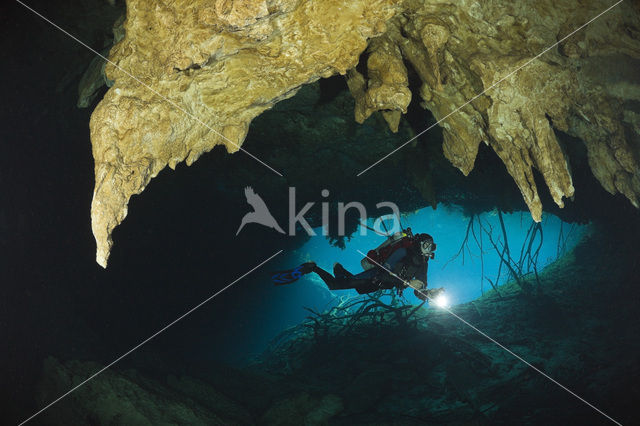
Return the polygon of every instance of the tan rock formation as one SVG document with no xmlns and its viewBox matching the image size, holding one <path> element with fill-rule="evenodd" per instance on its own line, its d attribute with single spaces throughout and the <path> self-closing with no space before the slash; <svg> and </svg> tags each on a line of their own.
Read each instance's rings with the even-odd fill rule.
<svg viewBox="0 0 640 426">
<path fill-rule="evenodd" d="M 111 48 L 107 47 L 94 57 L 88 67 L 85 71 L 78 85 L 78 100 L 77 104 L 78 108 L 88 108 L 97 95 L 99 90 L 105 85 L 110 86 L 114 83 L 108 80 L 105 73 L 105 67 L 107 62 L 105 59 L 108 55 Z M 125 37 L 123 25 L 125 16 L 123 15 L 117 19 L 112 28 L 114 37 L 111 45 L 117 43 Z M 113 5 L 111 2 L 108 3 Z"/>
<path fill-rule="evenodd" d="M 363 123 L 373 112 L 381 111 L 391 130 L 397 132 L 401 114 L 407 112 L 407 108 L 411 100 L 411 93 L 408 87 L 408 79 L 407 70 L 404 64 L 401 51 L 395 41 L 399 36 L 399 30 L 395 20 L 389 23 L 387 33 L 372 40 L 368 48 L 369 54 L 367 61 L 367 81 L 355 68 L 349 71 L 347 81 L 350 90 L 356 100 L 355 111 L 355 118 L 358 123 Z"/>
<path fill-rule="evenodd" d="M 111 231 L 126 217 L 128 198 L 139 193 L 160 170 L 185 160 L 188 165 L 219 143 L 235 153 L 243 142 L 252 119 L 281 100 L 293 96 L 301 85 L 336 74 L 347 74 L 349 88 L 356 101 L 355 118 L 359 123 L 378 110 L 394 132 L 412 97 L 408 87 L 407 63 L 423 82 L 417 94 L 443 127 L 445 156 L 466 175 L 472 170 L 480 142 L 485 142 L 495 150 L 520 189 L 534 219 L 540 220 L 542 209 L 532 170 L 539 170 L 558 206 L 574 194 L 570 166 L 553 128 L 581 138 L 586 144 L 593 173 L 610 193 L 621 192 L 637 207 L 640 198 L 639 143 L 640 115 L 624 102 L 640 100 L 640 82 L 629 71 L 640 58 L 639 13 L 635 5 L 622 3 L 537 59 L 537 55 L 613 4 L 610 0 L 597 0 L 584 4 L 569 0 L 544 0 L 491 2 L 432 0 L 178 0 L 174 2 L 127 0 L 126 36 L 111 50 L 110 59 L 127 72 L 107 64 L 106 76 L 115 83 L 93 113 L 91 127 L 96 179 L 91 221 L 98 248 L 96 261 L 105 267 L 111 244 Z M 613 78 L 599 69 L 615 56 L 621 58 Z M 365 49 L 367 54 L 366 75 L 354 68 Z"/>
<path fill-rule="evenodd" d="M 384 32 L 386 23 L 394 14 L 393 0 L 361 0 L 357 1 L 321 0 L 308 1 L 290 0 L 197 1 L 153 2 L 141 0 L 127 0 L 126 37 L 111 50 L 110 59 L 119 66 L 107 65 L 106 74 L 115 83 L 96 108 L 90 121 L 96 180 L 92 210 L 92 227 L 97 243 L 97 262 L 105 267 L 111 244 L 111 231 L 126 217 L 128 201 L 131 195 L 140 193 L 152 178 L 168 165 L 173 168 L 182 160 L 191 165 L 201 154 L 221 143 L 230 152 L 237 152 L 244 139 L 252 119 L 281 100 L 293 96 L 301 85 L 339 73 L 344 74 L 356 64 L 369 39 Z"/>
<path fill-rule="evenodd" d="M 489 144 L 501 159 L 518 186 L 535 220 L 541 220 L 542 207 L 534 179 L 534 168 L 542 175 L 555 202 L 562 208 L 564 197 L 574 196 L 569 162 L 555 136 L 553 128 L 583 139 L 588 149 L 589 161 L 594 174 L 608 192 L 624 194 L 637 208 L 640 196 L 638 114 L 623 105 L 624 100 L 639 101 L 640 79 L 627 75 L 612 79 L 611 74 L 622 74 L 618 69 L 609 73 L 597 72 L 597 68 L 607 66 L 612 55 L 618 55 L 616 66 L 627 71 L 636 69 L 640 58 L 639 17 L 637 6 L 625 4 L 618 5 L 558 45 L 539 55 L 614 3 L 609 1 L 590 1 L 588 7 L 569 1 L 480 2 L 474 1 L 408 0 L 403 3 L 403 13 L 394 19 L 385 37 L 384 51 L 390 51 L 389 43 L 394 42 L 423 82 L 420 92 L 424 107 L 430 110 L 443 128 L 445 156 L 466 175 L 472 170 L 480 141 Z M 376 109 L 385 113 L 391 108 L 380 101 L 377 109 L 368 101 L 368 92 L 351 89 L 356 99 L 356 120 L 361 121 L 359 105 L 370 105 L 365 111 L 368 116 Z M 373 82 L 359 81 L 361 87 L 375 86 L 381 78 L 376 76 Z M 625 125 L 634 130 L 632 136 L 625 135 Z M 372 42 L 369 51 L 377 46 Z"/>
</svg>

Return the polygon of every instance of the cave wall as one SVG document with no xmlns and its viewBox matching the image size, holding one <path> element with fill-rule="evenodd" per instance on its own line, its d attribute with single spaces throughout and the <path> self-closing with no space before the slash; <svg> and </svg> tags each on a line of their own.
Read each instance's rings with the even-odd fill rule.
<svg viewBox="0 0 640 426">
<path fill-rule="evenodd" d="M 507 2 L 388 1 L 197 1 L 155 2 L 128 0 L 123 38 L 111 50 L 105 74 L 114 84 L 92 113 L 91 128 L 96 181 L 91 212 L 98 262 L 106 267 L 113 229 L 125 218 L 130 197 L 139 193 L 167 165 L 172 168 L 184 160 L 189 165 L 216 145 L 223 145 L 229 153 L 239 151 L 253 119 L 279 101 L 293 96 L 302 85 L 337 74 L 344 74 L 355 101 L 355 121 L 362 122 L 378 110 L 392 131 L 397 131 L 414 94 L 419 96 L 443 127 L 444 155 L 466 175 L 472 171 L 481 141 L 494 149 L 512 176 L 535 220 L 540 220 L 543 209 L 534 175 L 539 171 L 558 207 L 575 194 L 570 161 L 554 133 L 554 128 L 580 138 L 587 147 L 590 168 L 602 186 L 611 193 L 622 193 L 637 207 L 640 193 L 637 101 L 640 93 L 634 70 L 640 57 L 638 7 L 624 1 L 566 40 L 562 40 L 612 4 L 605 1 L 590 2 L 588 6 L 567 0 Z M 409 90 L 409 74 L 415 72 L 421 81 L 417 92 Z M 537 58 L 538 54 L 562 39 L 559 45 Z"/>
</svg>

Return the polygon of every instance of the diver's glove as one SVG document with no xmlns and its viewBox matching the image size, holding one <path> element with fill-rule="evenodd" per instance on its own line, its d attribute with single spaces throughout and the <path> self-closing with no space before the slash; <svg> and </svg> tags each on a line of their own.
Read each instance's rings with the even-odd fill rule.
<svg viewBox="0 0 640 426">
<path fill-rule="evenodd" d="M 412 279 L 407 283 L 409 287 L 410 287 L 416 290 L 426 290 L 427 285 L 423 282 L 420 280 L 416 279 Z"/>
<path fill-rule="evenodd" d="M 434 299 L 440 295 L 444 292 L 444 288 L 440 287 L 442 288 L 430 289 L 423 291 L 426 295 L 427 299 L 431 299 L 430 300 Z"/>
<path fill-rule="evenodd" d="M 425 288 L 417 289 L 414 286 L 414 292 L 415 296 L 424 301 L 428 300 L 432 300 L 434 299 L 444 292 L 444 288 L 428 289 L 427 289 L 425 285 Z"/>
<path fill-rule="evenodd" d="M 414 289 L 414 295 L 420 299 L 424 301 L 426 301 L 428 297 L 427 292 L 427 287 L 426 283 L 416 279 L 412 279 L 406 284 L 410 287 Z"/>
</svg>

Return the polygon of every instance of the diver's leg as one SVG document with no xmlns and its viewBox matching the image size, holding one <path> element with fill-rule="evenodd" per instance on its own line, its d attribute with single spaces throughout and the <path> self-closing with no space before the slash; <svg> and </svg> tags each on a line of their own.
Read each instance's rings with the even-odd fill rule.
<svg viewBox="0 0 640 426">
<path fill-rule="evenodd" d="M 314 266 L 313 270 L 325 283 L 330 290 L 335 290 L 352 288 L 348 286 L 348 280 L 342 279 L 344 278 L 339 278 L 335 277 L 328 272 L 318 266 Z"/>
<path fill-rule="evenodd" d="M 328 272 L 317 266 L 316 262 L 308 262 L 301 265 L 299 272 L 304 275 L 314 272 L 322 279 L 330 290 L 354 288 L 352 285 L 349 285 L 349 278 L 342 276 L 333 276 Z"/>
<path fill-rule="evenodd" d="M 338 263 L 334 267 L 334 273 L 335 277 L 320 268 L 316 267 L 314 270 L 323 280 L 331 290 L 355 289 L 360 294 L 370 293 L 378 290 L 379 286 L 374 282 L 374 278 L 376 275 L 376 271 L 372 269 L 353 275 Z"/>
<path fill-rule="evenodd" d="M 351 276 L 353 281 L 356 284 L 355 289 L 359 294 L 363 294 L 370 293 L 380 290 L 379 281 L 377 278 L 378 272 L 376 268 L 372 268 Z"/>
<path fill-rule="evenodd" d="M 313 272 L 314 268 L 317 266 L 315 262 L 307 262 L 305 263 L 304 263 L 298 267 L 300 273 L 303 275 Z"/>
<path fill-rule="evenodd" d="M 334 276 L 337 278 L 352 278 L 354 275 L 348 271 L 339 263 L 335 263 L 334 266 L 333 270 L 334 272 Z"/>
<path fill-rule="evenodd" d="M 353 289 L 357 287 L 359 281 L 349 277 L 335 277 L 326 271 L 316 265 L 313 270 L 325 283 L 330 290 L 334 290 Z"/>
</svg>

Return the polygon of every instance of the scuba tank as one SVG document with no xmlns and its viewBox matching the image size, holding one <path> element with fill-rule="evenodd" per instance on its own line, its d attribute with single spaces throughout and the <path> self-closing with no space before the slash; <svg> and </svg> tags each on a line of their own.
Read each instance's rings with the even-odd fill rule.
<svg viewBox="0 0 640 426">
<path fill-rule="evenodd" d="M 393 234 L 388 237 L 387 240 L 374 249 L 373 249 L 368 252 L 366 257 L 361 260 L 361 265 L 364 270 L 368 270 L 376 266 L 375 262 L 381 265 L 383 265 L 393 252 L 400 248 L 409 248 L 414 244 L 413 235 L 410 227 L 405 230 Z"/>
</svg>

